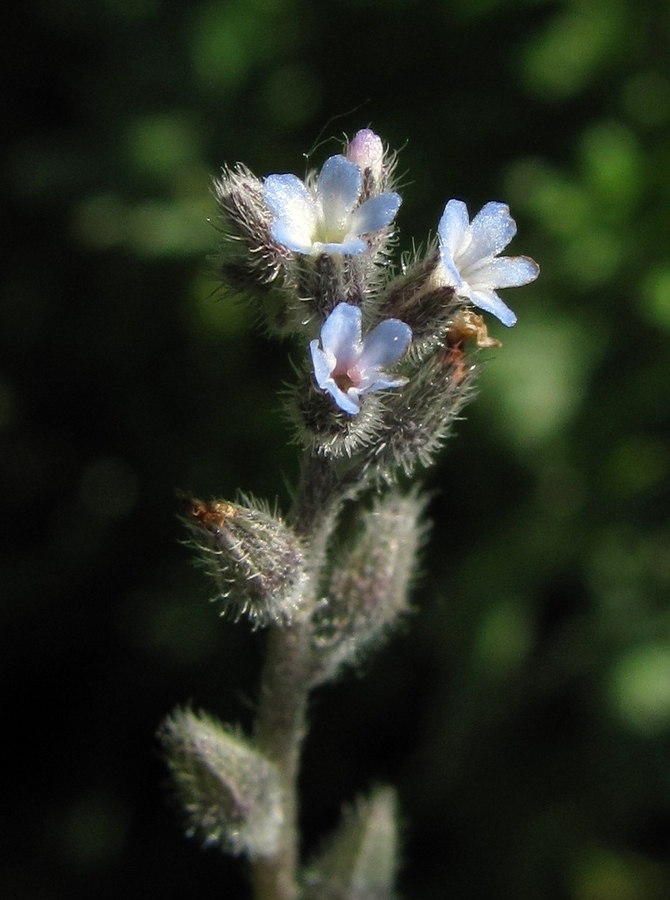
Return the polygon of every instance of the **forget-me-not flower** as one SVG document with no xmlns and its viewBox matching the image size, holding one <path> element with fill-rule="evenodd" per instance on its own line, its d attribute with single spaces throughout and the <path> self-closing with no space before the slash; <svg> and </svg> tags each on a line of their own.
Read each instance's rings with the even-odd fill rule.
<svg viewBox="0 0 670 900">
<path fill-rule="evenodd" d="M 500 288 L 521 286 L 534 280 L 539 275 L 539 266 L 529 257 L 502 257 L 498 256 L 516 234 L 516 225 L 506 204 L 498 202 L 488 202 L 470 223 L 467 205 L 461 200 L 452 199 L 447 204 L 438 227 L 438 232 L 442 270 L 440 274 L 443 283 L 454 288 L 457 295 L 470 301 L 473 305 L 493 314 L 507 327 L 516 323 L 516 315 L 509 309 L 495 291 Z"/>
<path fill-rule="evenodd" d="M 402 376 L 392 376 L 382 368 L 395 364 L 406 351 L 412 336 L 411 328 L 399 319 L 388 319 L 381 322 L 362 339 L 361 328 L 361 310 L 356 306 L 341 302 L 332 311 L 322 326 L 320 340 L 312 340 L 310 347 L 315 377 L 319 387 L 331 395 L 340 409 L 353 416 L 360 411 L 360 395 L 403 385 L 409 380 Z"/>
<path fill-rule="evenodd" d="M 325 254 L 361 254 L 368 246 L 362 235 L 380 230 L 391 223 L 401 203 L 401 197 L 393 192 L 385 192 L 369 199 L 357 207 L 361 191 L 363 175 L 358 165 L 340 154 L 326 159 L 314 188 L 308 186 L 293 174 L 277 174 L 266 177 L 264 184 L 265 201 L 273 216 L 271 235 L 277 242 L 293 252 L 308 255 Z"/>
</svg>

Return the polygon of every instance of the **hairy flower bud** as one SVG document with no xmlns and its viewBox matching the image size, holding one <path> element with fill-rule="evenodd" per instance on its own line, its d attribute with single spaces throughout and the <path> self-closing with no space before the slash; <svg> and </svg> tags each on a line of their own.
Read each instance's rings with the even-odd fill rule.
<svg viewBox="0 0 670 900">
<path fill-rule="evenodd" d="M 267 508 L 257 504 L 237 504 L 220 501 L 205 502 L 181 494 L 183 509 L 182 517 L 191 532 L 191 542 L 196 548 L 202 561 L 216 582 L 220 597 L 224 603 L 224 613 L 231 613 L 236 619 L 244 614 L 257 626 L 289 624 L 297 612 L 305 589 L 306 575 L 302 543 L 294 533 L 278 516 L 271 514 Z"/>
<path fill-rule="evenodd" d="M 199 836 L 206 845 L 216 845 L 235 855 L 245 853 L 253 858 L 272 855 L 279 845 L 282 823 L 281 791 L 276 767 L 257 751 L 243 738 L 226 730 L 221 724 L 203 713 L 198 715 L 187 709 L 177 709 L 163 724 L 158 735 L 163 745 L 178 797 L 186 812 L 188 836 Z"/>
<path fill-rule="evenodd" d="M 222 272 L 224 281 L 241 291 L 247 290 L 255 293 L 260 289 L 267 291 L 267 285 L 275 279 L 288 255 L 287 251 L 272 238 L 271 231 L 272 217 L 263 197 L 263 183 L 244 166 L 238 165 L 231 169 L 224 169 L 220 178 L 214 180 L 214 194 L 220 208 L 225 239 L 223 249 Z"/>
<path fill-rule="evenodd" d="M 321 658 L 321 668 L 317 681 L 326 681 L 333 677 L 342 665 L 356 663 L 367 648 L 382 639 L 409 608 L 409 593 L 426 527 L 420 520 L 426 501 L 414 491 L 404 496 L 394 491 L 381 498 L 375 498 L 372 508 L 363 513 L 360 533 L 336 563 L 333 569 L 327 603 L 317 623 L 317 645 Z"/>
<path fill-rule="evenodd" d="M 397 318 L 407 323 L 412 330 L 412 351 L 414 355 L 424 356 L 439 345 L 450 322 L 465 306 L 465 302 L 457 297 L 453 288 L 436 282 L 435 272 L 439 259 L 437 248 L 431 248 L 422 258 L 404 259 L 401 273 L 389 283 L 381 300 L 379 313 L 382 317 Z"/>
<path fill-rule="evenodd" d="M 366 451 L 364 465 L 368 472 L 384 482 L 394 482 L 399 469 L 410 477 L 418 468 L 430 466 L 449 435 L 454 422 L 467 402 L 474 396 L 474 380 L 477 368 L 469 351 L 461 340 L 451 346 L 448 329 L 444 345 L 438 348 L 420 364 L 401 395 L 389 395 L 384 410 L 379 432 L 380 437 L 375 446 Z"/>
<path fill-rule="evenodd" d="M 391 900 L 398 859 L 397 801 L 392 788 L 377 788 L 368 801 L 359 800 L 354 809 L 346 811 L 343 822 L 320 855 L 306 871 L 304 900 Z"/>
</svg>

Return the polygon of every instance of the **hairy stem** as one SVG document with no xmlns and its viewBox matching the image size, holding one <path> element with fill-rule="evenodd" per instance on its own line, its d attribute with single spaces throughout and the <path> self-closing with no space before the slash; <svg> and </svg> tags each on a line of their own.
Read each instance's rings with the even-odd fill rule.
<svg viewBox="0 0 670 900">
<path fill-rule="evenodd" d="M 253 881 L 256 900 L 295 900 L 298 894 L 297 870 L 299 849 L 297 785 L 302 742 L 306 733 L 306 715 L 309 692 L 313 682 L 315 661 L 312 643 L 313 616 L 327 543 L 335 523 L 339 505 L 336 501 L 337 480 L 327 460 L 319 457 L 307 457 L 303 466 L 300 487 L 294 503 L 291 518 L 295 531 L 309 543 L 310 579 L 309 595 L 303 598 L 303 612 L 290 626 L 272 628 L 262 677 L 259 709 L 256 721 L 256 740 L 258 748 L 277 765 L 281 780 L 284 824 L 281 845 L 276 855 L 256 860 L 253 869 Z"/>
</svg>

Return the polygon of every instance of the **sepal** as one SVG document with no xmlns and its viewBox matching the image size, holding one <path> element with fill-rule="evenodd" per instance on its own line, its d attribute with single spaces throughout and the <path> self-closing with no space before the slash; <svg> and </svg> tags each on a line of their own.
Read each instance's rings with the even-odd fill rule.
<svg viewBox="0 0 670 900">
<path fill-rule="evenodd" d="M 421 519 L 427 501 L 414 490 L 405 496 L 394 490 L 384 496 L 375 498 L 372 507 L 363 513 L 359 531 L 333 566 L 327 601 L 317 615 L 315 623 L 315 647 L 320 666 L 314 683 L 329 681 L 344 666 L 358 663 L 366 651 L 383 640 L 404 613 L 409 610 L 409 595 L 416 571 L 419 553 L 428 527 Z"/>
<path fill-rule="evenodd" d="M 188 836 L 198 836 L 206 846 L 215 845 L 234 855 L 247 854 L 251 859 L 275 854 L 279 845 L 283 823 L 280 782 L 276 767 L 257 751 L 242 737 L 227 730 L 217 721 L 203 713 L 195 714 L 191 709 L 177 709 L 164 722 L 158 734 L 164 748 L 178 798 L 186 814 Z"/>
<path fill-rule="evenodd" d="M 376 788 L 368 801 L 360 800 L 353 810 L 345 811 L 343 822 L 319 856 L 307 870 L 305 876 L 304 900 L 393 900 L 394 884 L 398 863 L 397 803 L 394 791 L 390 788 Z"/>
<path fill-rule="evenodd" d="M 221 224 L 224 237 L 222 249 L 221 272 L 224 282 L 240 292 L 267 293 L 269 283 L 275 280 L 289 256 L 288 252 L 272 238 L 271 231 L 272 218 L 263 197 L 263 183 L 244 166 L 239 164 L 234 167 L 223 169 L 221 177 L 213 181 L 213 191 L 221 212 Z"/>
<path fill-rule="evenodd" d="M 305 590 L 307 578 L 303 544 L 290 527 L 264 505 L 251 502 L 235 503 L 220 501 L 204 502 L 183 493 L 179 495 L 182 507 L 182 518 L 191 533 L 190 543 L 197 550 L 199 559 L 214 579 L 223 607 L 222 613 L 232 615 L 236 620 L 245 614 L 255 627 L 271 624 L 288 625 L 298 612 Z"/>
</svg>

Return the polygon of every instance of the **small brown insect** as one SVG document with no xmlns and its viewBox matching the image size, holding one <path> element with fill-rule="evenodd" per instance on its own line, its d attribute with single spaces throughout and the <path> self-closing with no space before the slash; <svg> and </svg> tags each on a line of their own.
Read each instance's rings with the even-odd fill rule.
<svg viewBox="0 0 670 900">
<path fill-rule="evenodd" d="M 177 495 L 182 507 L 182 512 L 185 517 L 211 529 L 223 528 L 227 519 L 235 517 L 238 513 L 233 506 L 223 501 L 212 501 L 206 502 L 198 499 L 187 493 L 178 491 Z"/>
<path fill-rule="evenodd" d="M 446 334 L 447 345 L 442 355 L 441 362 L 443 369 L 451 369 L 451 376 L 455 384 L 460 384 L 467 376 L 472 368 L 466 356 L 465 346 L 468 341 L 474 339 L 478 348 L 501 347 L 500 341 L 489 336 L 486 325 L 482 317 L 469 310 L 465 310 L 458 314 L 448 328 Z"/>
<path fill-rule="evenodd" d="M 477 347 L 482 348 L 498 347 L 502 346 L 500 341 L 488 335 L 487 328 L 482 316 L 476 314 L 470 310 L 465 310 L 457 315 L 447 329 L 447 342 L 450 347 L 460 347 L 470 339 L 475 338 Z"/>
</svg>

